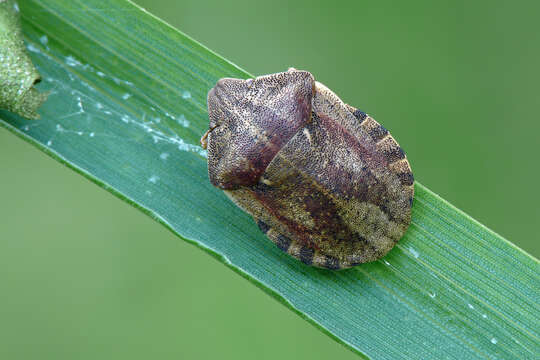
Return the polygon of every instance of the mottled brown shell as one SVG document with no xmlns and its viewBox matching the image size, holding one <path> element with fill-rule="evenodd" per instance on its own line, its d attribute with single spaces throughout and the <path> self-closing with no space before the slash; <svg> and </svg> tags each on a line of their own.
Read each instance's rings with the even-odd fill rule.
<svg viewBox="0 0 540 360">
<path fill-rule="evenodd" d="M 235 203 L 253 216 L 260 228 L 279 248 L 309 265 L 331 269 L 340 269 L 375 260 L 385 255 L 403 235 L 409 225 L 414 192 L 412 171 L 403 151 L 387 130 L 366 114 L 342 102 L 332 91 L 316 81 L 309 72 L 292 69 L 286 72 L 268 75 L 249 80 L 221 79 L 208 95 L 208 106 L 210 121 L 209 131 L 203 138 L 208 147 L 208 171 L 212 184 L 224 190 Z"/>
</svg>

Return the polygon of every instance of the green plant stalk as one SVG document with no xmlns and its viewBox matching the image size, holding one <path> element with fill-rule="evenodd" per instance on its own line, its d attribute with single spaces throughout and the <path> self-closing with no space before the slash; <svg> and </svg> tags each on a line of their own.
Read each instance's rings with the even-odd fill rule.
<svg viewBox="0 0 540 360">
<path fill-rule="evenodd" d="M 19 8 L 17 4 L 14 0 L 0 0 L 0 107 L 16 113 L 24 117 L 34 119 L 38 118 L 37 109 L 47 98 L 47 94 L 40 93 L 33 87 L 36 82 L 40 81 L 40 76 L 27 54 L 24 44 L 19 22 Z"/>
<path fill-rule="evenodd" d="M 540 285 L 538 261 L 457 209 L 420 184 L 416 185 L 412 224 L 406 235 L 384 259 L 345 271 L 333 272 L 307 267 L 282 253 L 260 233 L 250 217 L 239 210 L 208 183 L 205 153 L 198 145 L 198 139 L 207 127 L 206 93 L 220 77 L 249 78 L 249 74 L 130 3 L 120 0 L 100 1 L 60 0 L 52 1 L 28 0 L 22 8 L 22 23 L 33 60 L 43 75 L 45 87 L 52 90 L 50 98 L 40 109 L 42 119 L 37 125 L 8 112 L 0 112 L 0 124 L 102 187 L 146 213 L 183 239 L 198 246 L 253 283 L 333 338 L 364 357 L 378 359 L 441 358 L 535 358 L 540 352 L 538 337 L 539 308 L 538 289 Z"/>
</svg>

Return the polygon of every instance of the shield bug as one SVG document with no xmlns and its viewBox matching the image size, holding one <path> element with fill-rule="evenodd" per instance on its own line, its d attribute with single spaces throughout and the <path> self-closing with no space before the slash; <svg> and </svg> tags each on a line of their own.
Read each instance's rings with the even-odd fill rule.
<svg viewBox="0 0 540 360">
<path fill-rule="evenodd" d="M 306 264 L 329 269 L 342 269 L 381 258 L 396 244 L 409 226 L 414 192 L 412 172 L 404 152 L 387 130 L 367 114 L 346 104 L 324 85 L 316 81 L 310 72 L 290 69 L 286 72 L 267 75 L 247 80 L 228 78 L 221 79 L 208 93 L 209 130 L 201 139 L 201 144 L 208 149 L 208 171 L 211 184 L 225 191 L 229 198 L 241 208 L 252 215 L 262 232 L 282 250 Z"/>
</svg>

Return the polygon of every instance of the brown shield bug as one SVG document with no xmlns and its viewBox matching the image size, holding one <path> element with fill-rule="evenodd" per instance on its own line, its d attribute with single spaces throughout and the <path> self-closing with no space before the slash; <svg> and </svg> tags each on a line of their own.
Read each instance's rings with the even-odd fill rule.
<svg viewBox="0 0 540 360">
<path fill-rule="evenodd" d="M 209 130 L 201 139 L 202 146 L 208 149 L 208 172 L 211 183 L 224 191 L 233 202 L 253 216 L 259 227 L 279 248 L 306 264 L 329 269 L 341 269 L 382 258 L 404 234 L 411 221 L 411 209 L 414 193 L 414 179 L 407 159 L 402 149 L 385 128 L 365 113 L 344 103 L 329 89 L 315 80 L 310 72 L 291 69 L 286 72 L 272 74 L 246 80 L 227 78 L 221 79 L 208 93 Z"/>
</svg>

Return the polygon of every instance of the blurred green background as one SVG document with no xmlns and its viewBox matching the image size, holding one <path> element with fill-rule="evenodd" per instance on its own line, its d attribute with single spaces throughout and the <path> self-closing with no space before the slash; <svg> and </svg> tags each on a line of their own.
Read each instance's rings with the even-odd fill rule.
<svg viewBox="0 0 540 360">
<path fill-rule="evenodd" d="M 282 71 L 291 66 L 308 70 L 349 103 L 369 113 L 391 130 L 408 154 L 416 179 L 467 213 L 535 256 L 540 256 L 538 224 L 540 220 L 539 164 L 540 44 L 539 2 L 473 1 L 440 2 L 424 1 L 331 2 L 305 1 L 294 2 L 136 0 L 143 7 L 255 75 Z M 0 288 L 0 358 L 5 359 L 173 359 L 262 359 L 333 358 L 352 359 L 357 357 L 206 254 L 172 235 L 157 223 L 0 128 L 1 195 Z"/>
</svg>

